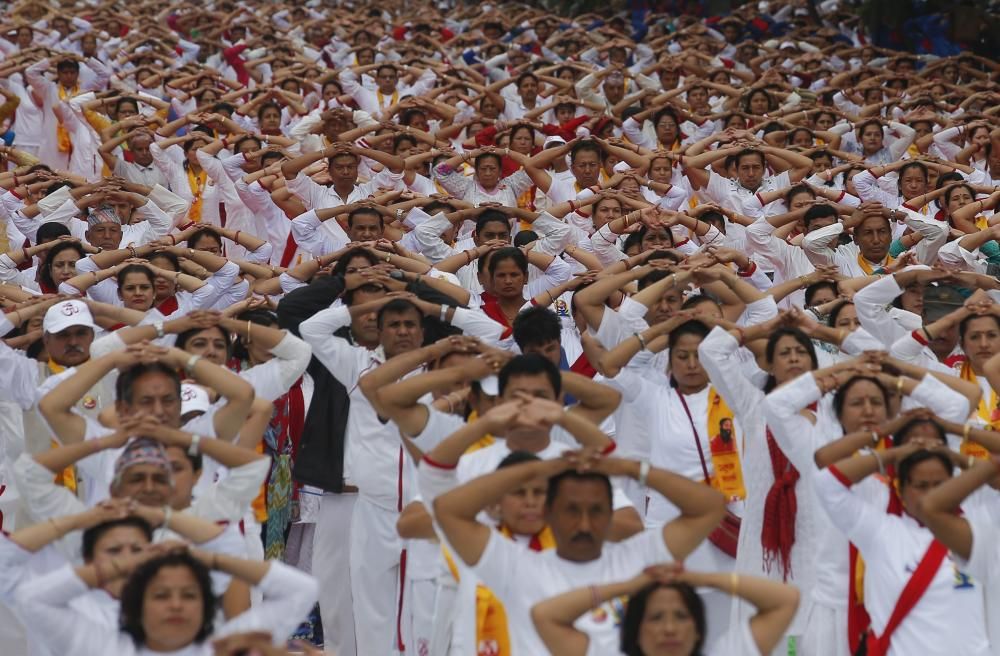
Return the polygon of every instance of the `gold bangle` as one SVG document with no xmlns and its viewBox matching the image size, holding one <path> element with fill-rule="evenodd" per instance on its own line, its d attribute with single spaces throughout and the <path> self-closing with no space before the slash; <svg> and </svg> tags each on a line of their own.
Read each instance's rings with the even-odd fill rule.
<svg viewBox="0 0 1000 656">
<path fill-rule="evenodd" d="M 970 434 L 971 430 L 971 424 L 967 423 L 964 425 L 963 434 L 963 440 L 968 441 L 969 439 Z"/>
<path fill-rule="evenodd" d="M 249 319 L 247 320 L 246 339 L 246 343 L 248 344 L 252 343 L 251 335 L 250 330 L 251 332 L 251 320 Z"/>
<path fill-rule="evenodd" d="M 902 377 L 898 377 L 897 380 L 896 386 L 896 390 L 898 394 L 902 395 L 903 391 L 903 389 L 904 381 Z"/>
<path fill-rule="evenodd" d="M 730 580 L 731 594 L 735 596 L 738 592 L 739 586 L 739 575 L 735 572 L 730 572 Z"/>
<path fill-rule="evenodd" d="M 970 454 L 968 457 L 966 468 L 969 469 L 973 467 L 975 463 L 976 457 Z"/>
</svg>

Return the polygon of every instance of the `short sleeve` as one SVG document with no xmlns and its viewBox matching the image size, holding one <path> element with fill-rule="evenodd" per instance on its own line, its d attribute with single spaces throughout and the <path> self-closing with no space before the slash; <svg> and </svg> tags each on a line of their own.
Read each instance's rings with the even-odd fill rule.
<svg viewBox="0 0 1000 656">
<path fill-rule="evenodd" d="M 498 598 L 503 599 L 512 593 L 512 582 L 520 580 L 528 581 L 536 579 L 522 570 L 531 556 L 524 547 L 509 540 L 498 532 L 491 530 L 488 542 L 478 562 L 472 569 L 486 586 L 491 589 Z"/>
</svg>

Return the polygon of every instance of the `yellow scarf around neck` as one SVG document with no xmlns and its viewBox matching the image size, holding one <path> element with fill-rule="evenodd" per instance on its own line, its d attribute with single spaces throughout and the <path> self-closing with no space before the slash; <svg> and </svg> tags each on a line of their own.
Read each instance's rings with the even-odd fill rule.
<svg viewBox="0 0 1000 656">
<path fill-rule="evenodd" d="M 1000 423 L 1000 409 L 998 409 L 998 396 L 996 391 L 991 388 L 988 401 L 985 397 L 981 397 L 976 413 L 983 422 L 988 430 L 995 430 L 996 424 Z M 964 455 L 971 455 L 978 459 L 988 459 L 990 455 L 989 451 L 977 443 L 964 439 L 962 442 L 960 452 Z M 973 371 L 970 363 L 967 359 L 961 366 L 960 377 L 964 380 L 974 383 L 978 386 L 978 380 L 976 375 Z"/>
</svg>

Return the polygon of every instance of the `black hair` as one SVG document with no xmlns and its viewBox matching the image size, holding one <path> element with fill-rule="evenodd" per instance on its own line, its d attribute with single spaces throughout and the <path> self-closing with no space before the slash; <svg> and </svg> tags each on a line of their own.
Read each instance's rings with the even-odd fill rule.
<svg viewBox="0 0 1000 656">
<path fill-rule="evenodd" d="M 343 300 L 345 305 L 350 306 L 354 304 L 354 297 L 358 292 L 367 293 L 374 293 L 386 291 L 385 287 L 376 283 L 367 283 L 356 288 L 345 291 L 343 295 Z"/>
<path fill-rule="evenodd" d="M 188 247 L 193 249 L 204 238 L 210 238 L 222 245 L 222 238 L 214 231 L 208 228 L 202 228 L 197 230 L 188 237 L 187 242 Z"/>
<path fill-rule="evenodd" d="M 456 210 L 455 206 L 445 201 L 435 199 L 423 207 L 423 211 L 429 215 L 433 215 L 439 212 L 452 212 Z"/>
<path fill-rule="evenodd" d="M 613 507 L 613 493 L 611 483 L 609 477 L 603 474 L 592 472 L 580 472 L 574 469 L 571 469 L 551 477 L 548 481 L 545 504 L 546 508 L 551 508 L 555 501 L 558 495 L 559 489 L 563 481 L 568 480 L 602 482 L 606 487 L 607 496 L 609 508 Z"/>
<path fill-rule="evenodd" d="M 423 314 L 416 304 L 407 299 L 401 298 L 397 298 L 390 301 L 380 308 L 377 314 L 377 328 L 382 329 L 385 315 L 390 314 L 403 314 L 414 311 L 421 320 L 417 322 L 422 324 Z"/>
<path fill-rule="evenodd" d="M 497 466 L 497 470 L 529 462 L 541 461 L 541 459 L 538 455 L 525 451 L 511 451 Z"/>
<path fill-rule="evenodd" d="M 537 233 L 532 230 L 521 230 L 518 234 L 514 236 L 513 242 L 513 246 L 519 248 L 538 240 L 539 238 Z"/>
<path fill-rule="evenodd" d="M 973 199 L 977 196 L 975 191 L 970 184 L 964 182 L 953 186 L 947 190 L 944 194 L 944 204 L 946 205 L 949 203 L 954 192 L 963 187 L 968 191 Z"/>
<path fill-rule="evenodd" d="M 652 583 L 630 597 L 621 626 L 620 651 L 626 656 L 645 656 L 639 645 L 640 629 L 650 596 L 656 591 L 662 589 L 672 589 L 678 593 L 686 610 L 694 623 L 697 637 L 691 656 L 701 656 L 707 629 L 706 613 L 704 602 L 693 587 L 687 584 L 675 582 L 666 584 Z"/>
<path fill-rule="evenodd" d="M 78 72 L 80 69 L 79 63 L 75 60 L 71 59 L 63 59 L 57 63 L 56 68 L 57 72 L 68 71 L 73 71 Z"/>
<path fill-rule="evenodd" d="M 808 286 L 805 290 L 805 307 L 813 307 L 814 305 L 813 300 L 817 293 L 823 290 L 831 290 L 834 294 L 835 297 L 839 295 L 839 290 L 835 282 L 827 281 L 823 280 Z"/>
<path fill-rule="evenodd" d="M 936 460 L 942 464 L 950 477 L 953 473 L 954 469 L 954 465 L 946 454 L 936 451 L 932 451 L 924 449 L 920 449 L 902 459 L 897 465 L 896 470 L 896 474 L 900 490 L 901 490 L 908 484 L 913 469 L 918 465 L 931 460 Z"/>
<path fill-rule="evenodd" d="M 203 642 L 213 633 L 217 601 L 213 593 L 209 569 L 187 551 L 171 553 L 148 561 L 140 565 L 128 579 L 122 591 L 120 609 L 120 626 L 122 631 L 130 636 L 137 647 L 145 644 L 146 637 L 143 625 L 143 608 L 146 588 L 163 567 L 187 567 L 196 580 L 202 599 L 202 617 L 201 626 L 193 641 L 199 644 Z"/>
<path fill-rule="evenodd" d="M 784 327 L 780 327 L 771 333 L 768 339 L 765 350 L 765 356 L 766 360 L 769 364 L 773 363 L 776 349 L 778 342 L 784 337 L 791 337 L 807 351 L 811 362 L 811 369 L 814 370 L 818 368 L 818 360 L 814 345 L 809 337 L 798 328 Z M 767 393 L 772 391 L 777 384 L 773 374 L 769 374 L 763 390 Z"/>
<path fill-rule="evenodd" d="M 746 113 L 750 113 L 751 100 L 757 95 L 763 94 L 768 103 L 768 109 L 769 111 L 777 109 L 777 104 L 771 94 L 765 90 L 760 88 L 758 88 L 751 91 L 744 100 L 742 109 Z"/>
<path fill-rule="evenodd" d="M 282 110 L 281 106 L 276 103 L 277 102 L 269 101 L 263 103 L 258 107 L 257 112 L 257 117 L 258 121 L 262 120 L 264 112 L 268 109 L 273 109 L 277 110 L 280 118 Z"/>
<path fill-rule="evenodd" d="M 416 145 L 417 141 L 415 137 L 411 134 L 403 132 L 405 133 L 400 133 L 394 136 L 392 140 L 392 147 L 394 154 L 402 144 L 409 141 L 412 145 Z"/>
<path fill-rule="evenodd" d="M 58 287 L 52 277 L 52 266 L 54 258 L 63 251 L 70 250 L 75 250 L 79 256 L 79 259 L 86 257 L 86 253 L 80 243 L 73 241 L 66 241 L 53 246 L 48 253 L 38 272 L 39 282 L 54 290 Z"/>
<path fill-rule="evenodd" d="M 574 164 L 579 154 L 585 152 L 591 152 L 596 154 L 599 162 L 603 162 L 604 158 L 602 149 L 596 142 L 589 140 L 582 140 L 573 145 L 570 152 L 570 162 Z"/>
<path fill-rule="evenodd" d="M 515 87 L 519 88 L 523 82 L 527 79 L 534 79 L 538 83 L 538 78 L 534 73 L 528 72 L 524 72 L 517 77 L 515 83 Z"/>
<path fill-rule="evenodd" d="M 973 314 L 963 319 L 959 324 L 959 339 L 960 343 L 964 341 L 966 333 L 968 329 L 968 325 L 974 320 L 982 318 L 991 318 L 1000 330 L 1000 319 L 994 315 L 990 314 L 981 315 Z"/>
<path fill-rule="evenodd" d="M 898 172 L 897 188 L 901 193 L 902 187 L 902 178 L 906 171 L 913 169 L 920 171 L 925 182 L 929 179 L 929 174 L 927 166 L 921 162 L 909 162 L 901 167 Z"/>
<path fill-rule="evenodd" d="M 561 392 L 561 375 L 557 367 L 549 360 L 538 354 L 520 354 L 508 361 L 498 373 L 498 393 L 502 396 L 511 377 L 516 376 L 545 374 L 553 389 L 554 395 L 557 399 Z"/>
<path fill-rule="evenodd" d="M 239 152 L 242 144 L 248 141 L 253 141 L 256 145 L 255 150 L 259 150 L 262 145 L 261 141 L 255 136 L 251 134 L 246 134 L 233 142 L 233 148 L 234 152 Z"/>
<path fill-rule="evenodd" d="M 887 390 L 877 378 L 866 376 L 853 376 L 848 380 L 835 392 L 832 403 L 835 414 L 839 418 L 843 412 L 844 406 L 848 392 L 855 384 L 866 381 L 876 385 L 880 392 L 887 408 L 889 404 L 889 395 Z"/>
<path fill-rule="evenodd" d="M 153 529 L 147 521 L 137 516 L 128 516 L 122 518 L 109 520 L 85 529 L 82 534 L 82 556 L 85 563 L 92 561 L 97 542 L 108 532 L 118 527 L 133 527 L 139 529 L 145 536 L 148 542 L 152 542 L 153 536 Z"/>
<path fill-rule="evenodd" d="M 864 132 L 865 128 L 873 125 L 878 127 L 880 132 L 883 130 L 883 126 L 881 120 L 876 118 L 872 118 L 865 121 L 858 125 L 856 129 L 856 134 L 859 141 Z"/>
<path fill-rule="evenodd" d="M 129 274 L 136 273 L 141 274 L 146 276 L 151 284 L 155 284 L 155 275 L 149 267 L 143 264 L 133 263 L 125 266 L 119 271 L 116 277 L 118 291 L 121 292 L 124 282 Z"/>
<path fill-rule="evenodd" d="M 513 337 L 515 342 L 522 351 L 531 346 L 540 346 L 554 341 L 561 341 L 562 323 L 558 316 L 549 308 L 541 306 L 533 306 L 520 312 L 513 322 Z"/>
<path fill-rule="evenodd" d="M 361 207 L 351 211 L 348 215 L 347 222 L 349 228 L 353 226 L 355 217 L 363 215 L 372 215 L 377 217 L 380 230 L 384 228 L 384 221 L 381 213 L 372 208 L 365 207 Z"/>
<path fill-rule="evenodd" d="M 511 260 L 526 275 L 528 271 L 528 259 L 520 249 L 512 246 L 501 248 L 492 253 L 488 263 L 488 273 L 491 278 L 500 262 Z"/>
<path fill-rule="evenodd" d="M 671 350 L 675 348 L 681 337 L 688 335 L 693 335 L 703 340 L 709 334 L 710 330 L 705 324 L 698 320 L 690 320 L 681 324 L 670 333 L 668 339 L 668 345 Z"/>
<path fill-rule="evenodd" d="M 504 224 L 507 228 L 508 232 L 510 231 L 510 219 L 506 214 L 499 210 L 493 209 L 492 208 L 484 211 L 479 214 L 476 220 L 476 224 L 475 231 L 478 233 L 484 228 L 486 224 L 493 222 L 499 222 Z"/>
<path fill-rule="evenodd" d="M 148 256 L 148 260 L 151 262 L 155 259 L 163 259 L 169 261 L 173 266 L 173 271 L 179 271 L 181 270 L 179 258 L 173 253 L 166 251 L 153 252 Z"/>
<path fill-rule="evenodd" d="M 476 156 L 474 163 L 474 168 L 477 172 L 482 162 L 489 159 L 495 159 L 498 169 L 502 169 L 502 158 L 497 152 L 485 152 Z"/>
<path fill-rule="evenodd" d="M 211 329 L 217 330 L 221 333 L 226 345 L 226 358 L 228 359 L 232 353 L 232 340 L 229 331 L 221 325 L 216 325 L 209 328 L 194 327 L 182 332 L 177 335 L 175 343 L 175 347 L 179 349 L 184 350 L 188 342 L 198 334 Z"/>
<path fill-rule="evenodd" d="M 830 311 L 827 318 L 827 322 L 830 327 L 834 327 L 835 326 L 840 313 L 849 305 L 853 305 L 853 301 L 843 300 L 843 301 L 835 305 Z"/>
<path fill-rule="evenodd" d="M 812 188 L 805 184 L 798 184 L 789 188 L 784 197 L 784 200 L 786 207 L 791 208 L 792 200 L 795 196 L 804 193 L 815 199 L 816 195 Z"/>
<path fill-rule="evenodd" d="M 45 243 L 56 239 L 62 236 L 71 236 L 71 232 L 67 226 L 61 223 L 53 221 L 49 221 L 40 224 L 36 233 L 36 243 Z"/>
<path fill-rule="evenodd" d="M 904 424 L 893 434 L 892 438 L 893 446 L 900 446 L 905 443 L 905 439 L 912 430 L 918 426 L 926 425 L 932 427 L 938 438 L 942 444 L 947 444 L 947 437 L 945 431 L 935 421 L 928 419 L 914 418 Z"/>
<path fill-rule="evenodd" d="M 805 213 L 803 219 L 803 223 L 807 231 L 811 222 L 817 219 L 831 217 L 835 219 L 839 218 L 837 211 L 832 205 L 824 204 L 811 206 Z"/>
<path fill-rule="evenodd" d="M 422 115 L 426 117 L 426 113 L 422 109 L 413 107 L 402 110 L 399 115 L 399 123 L 405 126 L 409 126 L 415 117 Z"/>
<path fill-rule="evenodd" d="M 734 155 L 733 156 L 733 162 L 737 165 L 739 165 L 739 161 L 745 156 L 750 155 L 754 155 L 760 158 L 762 166 L 766 166 L 766 159 L 764 153 L 758 149 L 749 147 L 741 150 Z"/>
<path fill-rule="evenodd" d="M 174 381 L 178 399 L 181 392 L 181 379 L 177 371 L 160 362 L 140 363 L 133 366 L 120 373 L 115 383 L 116 400 L 132 404 L 135 384 L 138 379 L 148 374 L 155 373 L 166 375 Z"/>
<path fill-rule="evenodd" d="M 276 313 L 263 308 L 257 308 L 239 313 L 235 318 L 240 321 L 247 321 L 256 325 L 275 327 L 279 327 L 279 322 Z M 238 338 L 233 345 L 233 356 L 241 361 L 249 359 L 249 353 L 242 338 Z"/>
<path fill-rule="evenodd" d="M 132 104 L 138 113 L 139 107 L 139 103 L 135 98 L 126 96 L 118 99 L 115 103 L 115 115 L 117 116 L 120 111 L 123 104 Z"/>
<path fill-rule="evenodd" d="M 362 247 L 358 247 L 346 251 L 337 261 L 332 270 L 332 275 L 345 275 L 350 262 L 354 259 L 359 258 L 367 260 L 372 267 L 380 262 L 376 256 L 366 249 Z"/>
</svg>

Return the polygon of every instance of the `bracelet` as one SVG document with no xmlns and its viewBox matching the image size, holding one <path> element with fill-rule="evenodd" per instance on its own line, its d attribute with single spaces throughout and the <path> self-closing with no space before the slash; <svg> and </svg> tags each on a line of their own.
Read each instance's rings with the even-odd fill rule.
<svg viewBox="0 0 1000 656">
<path fill-rule="evenodd" d="M 865 448 L 864 452 L 873 456 L 877 463 L 879 474 L 884 476 L 885 472 L 884 464 L 880 455 L 877 450 L 870 448 Z"/>
<path fill-rule="evenodd" d="M 739 586 L 739 575 L 735 572 L 730 572 L 730 580 L 731 594 L 735 596 L 738 594 Z"/>
<path fill-rule="evenodd" d="M 640 487 L 646 487 L 649 474 L 651 470 L 651 463 L 647 460 L 641 460 L 639 466 L 639 474 L 637 480 Z"/>
<path fill-rule="evenodd" d="M 571 212 L 575 212 L 576 210 L 574 202 L 571 200 L 569 201 L 568 201 L 570 209 Z"/>
<path fill-rule="evenodd" d="M 240 242 L 239 241 L 239 236 L 241 232 L 240 230 L 237 230 L 234 236 L 233 241 L 236 243 Z"/>
<path fill-rule="evenodd" d="M 188 455 L 193 457 L 197 456 L 200 452 L 200 442 L 202 438 L 199 434 L 192 434 L 191 438 L 191 442 L 187 450 Z"/>
<path fill-rule="evenodd" d="M 595 585 L 591 585 L 589 588 L 591 596 L 591 608 L 597 608 L 601 603 L 601 601 Z"/>
<path fill-rule="evenodd" d="M 976 459 L 975 456 L 970 454 L 968 457 L 967 463 L 966 465 L 966 469 L 969 469 L 973 467 Z"/>
<path fill-rule="evenodd" d="M 390 262 L 391 254 L 392 253 L 387 253 L 385 257 L 385 262 L 388 263 Z"/>
<path fill-rule="evenodd" d="M 739 346 L 743 346 L 746 343 L 745 332 L 741 327 L 738 326 L 734 328 L 739 333 L 738 342 Z"/>
<path fill-rule="evenodd" d="M 193 376 L 193 370 L 197 363 L 201 359 L 201 355 L 192 355 L 188 360 L 184 367 L 185 371 L 189 376 Z"/>
<path fill-rule="evenodd" d="M 128 246 L 127 248 L 132 258 L 136 258 L 137 256 L 136 249 L 132 246 Z"/>
<path fill-rule="evenodd" d="M 171 245 L 176 245 L 176 239 L 174 235 L 172 234 L 168 234 L 167 237 L 169 237 L 171 241 Z"/>
<path fill-rule="evenodd" d="M 152 324 L 155 330 L 157 338 L 163 338 L 165 333 L 164 328 L 164 323 L 161 321 L 157 321 Z"/>
<path fill-rule="evenodd" d="M 466 259 L 466 263 L 467 265 L 471 264 L 471 257 L 469 253 L 468 249 L 462 252 L 465 255 Z"/>
<path fill-rule="evenodd" d="M 251 329 L 252 323 L 250 319 L 247 320 L 246 335 L 246 344 L 252 343 L 251 333 Z"/>
<path fill-rule="evenodd" d="M 449 306 L 445 304 L 441 304 L 441 308 L 439 317 L 442 322 L 447 322 L 446 318 Z"/>
<path fill-rule="evenodd" d="M 639 350 L 643 351 L 647 350 L 647 345 L 645 340 L 639 332 L 635 332 L 634 335 L 640 343 L 641 349 Z"/>
<path fill-rule="evenodd" d="M 971 430 L 971 424 L 967 423 L 964 425 L 963 434 L 963 440 L 968 442 L 970 434 Z"/>
<path fill-rule="evenodd" d="M 172 508 L 168 505 L 163 506 L 164 517 L 163 521 L 160 526 L 163 528 L 167 528 L 172 517 Z"/>
<path fill-rule="evenodd" d="M 873 431 L 871 432 L 872 440 L 872 444 L 873 446 L 877 446 L 881 440 L 880 436 L 877 431 Z"/>
<path fill-rule="evenodd" d="M 62 532 L 56 522 L 56 518 L 49 518 L 48 522 L 51 523 L 51 524 L 57 535 L 62 535 Z"/>
</svg>

